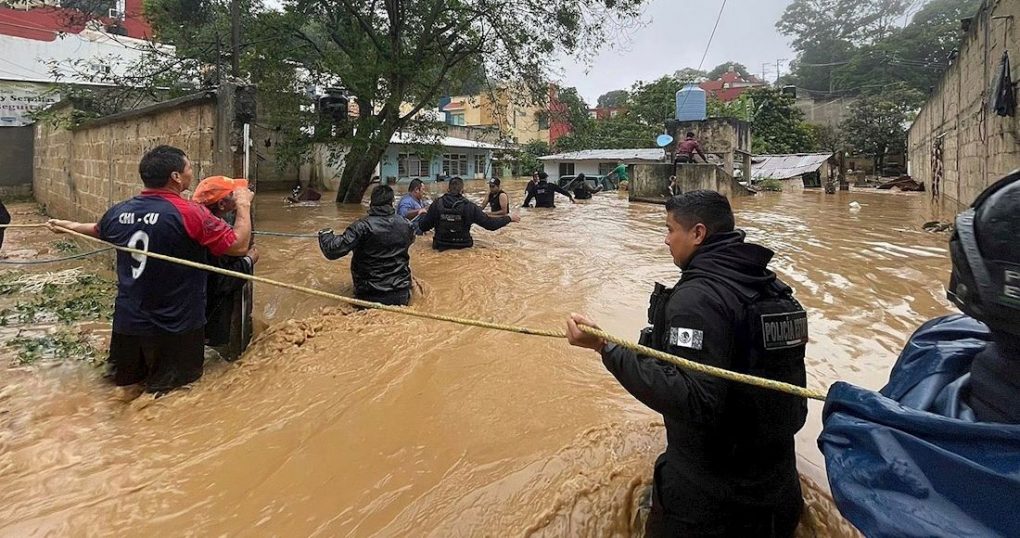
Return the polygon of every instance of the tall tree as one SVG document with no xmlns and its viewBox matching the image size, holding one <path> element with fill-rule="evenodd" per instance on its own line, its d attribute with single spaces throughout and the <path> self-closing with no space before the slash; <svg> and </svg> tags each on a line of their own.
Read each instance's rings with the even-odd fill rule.
<svg viewBox="0 0 1020 538">
<path fill-rule="evenodd" d="M 683 83 L 671 76 L 664 76 L 652 82 L 639 81 L 632 86 L 629 110 L 632 117 L 647 126 L 661 127 L 666 120 L 675 116 L 675 94 L 683 87 Z"/>
<path fill-rule="evenodd" d="M 626 105 L 629 98 L 629 92 L 626 90 L 613 90 L 598 97 L 597 102 L 598 107 L 603 108 L 620 107 Z"/>
<path fill-rule="evenodd" d="M 705 71 L 689 67 L 685 67 L 673 73 L 673 78 L 684 83 L 701 82 L 708 79 L 708 75 Z"/>
<path fill-rule="evenodd" d="M 811 131 L 803 121 L 804 114 L 794 106 L 795 99 L 777 89 L 769 87 L 759 87 L 747 91 L 744 95 L 752 103 L 753 113 L 751 117 L 752 129 L 752 151 L 757 154 L 773 154 L 796 153 L 809 151 L 814 147 Z"/>
<path fill-rule="evenodd" d="M 876 170 L 881 171 L 887 154 L 905 151 L 906 141 L 906 125 L 909 119 L 909 108 L 905 103 L 911 100 L 898 92 L 862 97 L 853 104 L 846 119 L 840 126 L 847 142 L 856 152 L 873 155 Z"/>
<path fill-rule="evenodd" d="M 747 78 L 750 73 L 747 67 L 740 63 L 732 61 L 727 61 L 717 66 L 707 73 L 707 78 L 710 80 L 717 80 L 731 68 L 742 77 Z"/>
<path fill-rule="evenodd" d="M 590 121 L 581 129 L 576 130 L 570 134 L 557 140 L 556 145 L 556 151 L 561 152 L 595 149 L 612 149 L 655 148 L 655 135 L 661 132 L 661 127 L 657 128 L 636 122 L 625 113 L 615 117 Z"/>
</svg>

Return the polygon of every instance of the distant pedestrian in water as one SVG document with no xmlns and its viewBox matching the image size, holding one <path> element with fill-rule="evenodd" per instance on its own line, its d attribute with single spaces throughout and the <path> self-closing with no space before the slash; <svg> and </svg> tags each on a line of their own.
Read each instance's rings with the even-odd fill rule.
<svg viewBox="0 0 1020 538">
<path fill-rule="evenodd" d="M 593 188 L 588 185 L 588 181 L 584 173 L 579 173 L 567 188 L 572 191 L 575 200 L 580 200 L 591 199 L 592 195 L 602 191 L 602 186 L 600 185 L 593 189 Z"/>
<path fill-rule="evenodd" d="M 627 172 L 627 168 L 626 164 L 620 163 L 607 177 L 606 179 L 613 182 L 611 183 L 618 188 L 620 182 L 625 181 L 629 181 L 629 176 Z"/>
<path fill-rule="evenodd" d="M 397 215 L 393 206 L 394 196 L 393 189 L 386 185 L 379 185 L 372 190 L 368 215 L 355 221 L 338 237 L 331 228 L 318 231 L 320 249 L 327 259 L 336 260 L 353 251 L 351 270 L 355 294 L 358 299 L 390 305 L 407 305 L 410 299 L 412 282 L 408 250 L 415 239 L 412 226 L 404 217 Z"/>
<path fill-rule="evenodd" d="M 489 193 L 488 197 L 489 213 L 490 216 L 504 216 L 509 215 L 509 199 L 508 194 L 501 189 L 501 180 L 494 176 L 489 182 Z"/>
<path fill-rule="evenodd" d="M 412 179 L 408 186 L 408 192 L 402 197 L 397 206 L 397 213 L 414 224 L 422 217 L 426 214 L 428 205 L 425 200 L 425 183 L 419 179 Z"/>
<path fill-rule="evenodd" d="M 447 193 L 430 206 L 427 213 L 420 222 L 420 231 L 427 232 L 435 227 L 436 231 L 433 240 L 433 248 L 442 251 L 450 249 L 461 249 L 473 246 L 473 239 L 470 232 L 472 225 L 476 224 L 490 231 L 495 231 L 513 222 L 517 222 L 521 219 L 515 215 L 492 217 L 485 214 L 481 208 L 463 196 L 463 179 L 456 177 L 450 180 Z"/>
<path fill-rule="evenodd" d="M 555 194 L 558 193 L 569 198 L 572 203 L 575 201 L 572 195 L 565 189 L 557 185 L 548 182 L 548 175 L 544 172 L 539 172 L 536 184 L 528 188 L 525 200 L 522 207 L 530 207 L 530 203 L 534 199 L 536 208 L 555 208 Z"/>
</svg>

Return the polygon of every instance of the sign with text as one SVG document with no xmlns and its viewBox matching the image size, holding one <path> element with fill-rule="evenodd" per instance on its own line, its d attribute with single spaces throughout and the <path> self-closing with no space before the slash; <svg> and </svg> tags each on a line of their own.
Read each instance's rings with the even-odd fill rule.
<svg viewBox="0 0 1020 538">
<path fill-rule="evenodd" d="M 52 86 L 48 84 L 11 82 L 0 82 L 0 127 L 17 126 L 22 126 L 34 123 L 29 113 L 47 107 L 59 101 L 61 96 L 52 91 Z"/>
</svg>

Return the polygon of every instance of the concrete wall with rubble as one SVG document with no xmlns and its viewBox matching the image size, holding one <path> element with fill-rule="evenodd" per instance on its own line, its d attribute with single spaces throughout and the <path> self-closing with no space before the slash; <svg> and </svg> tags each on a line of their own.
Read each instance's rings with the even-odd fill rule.
<svg viewBox="0 0 1020 538">
<path fill-rule="evenodd" d="M 676 167 L 675 172 L 681 192 L 688 192 L 696 190 L 714 190 L 729 198 L 753 194 L 719 166 L 711 164 L 698 164 L 683 164 Z M 670 164 L 634 164 L 628 191 L 630 201 L 657 203 L 664 203 L 669 196 L 670 176 L 674 175 L 674 166 Z"/>
<path fill-rule="evenodd" d="M 910 173 L 916 179 L 925 183 L 928 192 L 937 193 L 961 207 L 969 205 L 982 190 L 1007 173 L 1020 167 L 1020 123 L 1017 116 L 998 116 L 991 107 L 1003 52 L 1008 51 L 1012 64 L 1011 77 L 1015 82 L 1020 74 L 1020 35 L 1017 26 L 1020 21 L 1020 0 L 985 0 L 962 39 L 959 55 L 919 114 L 909 131 L 908 152 Z"/>
</svg>

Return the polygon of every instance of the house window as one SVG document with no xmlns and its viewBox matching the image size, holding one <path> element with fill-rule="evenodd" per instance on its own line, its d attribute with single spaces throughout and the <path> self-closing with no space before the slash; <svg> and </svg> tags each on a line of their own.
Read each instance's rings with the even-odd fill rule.
<svg viewBox="0 0 1020 538">
<path fill-rule="evenodd" d="M 483 154 L 475 154 L 474 159 L 475 173 L 484 175 L 486 172 L 486 156 Z"/>
<path fill-rule="evenodd" d="M 430 161 L 422 158 L 414 154 L 403 153 L 398 155 L 398 177 L 428 177 L 431 175 L 430 170 Z"/>
<path fill-rule="evenodd" d="M 455 125 L 461 126 L 465 125 L 465 113 L 459 113 L 455 114 L 449 114 L 450 120 L 450 124 Z"/>
<path fill-rule="evenodd" d="M 574 168 L 574 163 L 570 162 L 560 162 L 559 165 L 559 176 L 575 175 Z"/>
<path fill-rule="evenodd" d="M 544 130 L 549 129 L 549 117 L 548 113 L 544 112 L 536 113 L 538 127 L 540 130 Z"/>
<path fill-rule="evenodd" d="M 443 157 L 443 168 L 445 173 L 451 176 L 458 176 L 463 177 L 468 174 L 468 156 L 465 154 L 445 154 Z"/>
<path fill-rule="evenodd" d="M 599 174 L 604 176 L 609 174 L 616 168 L 617 164 L 613 163 L 601 162 L 598 166 Z"/>
</svg>

